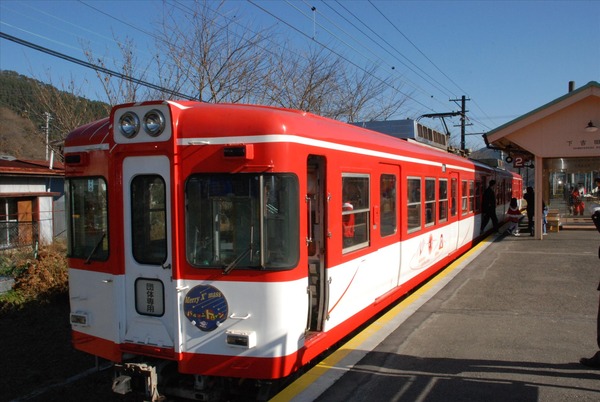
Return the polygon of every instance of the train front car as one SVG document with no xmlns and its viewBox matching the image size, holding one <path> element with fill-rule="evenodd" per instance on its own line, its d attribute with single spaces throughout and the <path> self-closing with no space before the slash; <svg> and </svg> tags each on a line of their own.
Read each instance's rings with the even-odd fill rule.
<svg viewBox="0 0 600 402">
<path fill-rule="evenodd" d="M 206 104 L 195 102 L 148 102 L 114 107 L 109 118 L 80 128 L 69 135 L 65 143 L 67 182 L 71 321 L 75 348 L 117 363 L 113 389 L 120 394 L 139 389 L 148 399 L 159 400 L 162 394 L 206 401 L 219 400 L 227 389 L 247 393 L 246 384 L 262 396 L 269 395 L 279 379 L 289 376 L 463 253 L 478 241 L 482 192 L 491 179 L 498 181 L 497 202 L 500 217 L 519 178 L 442 151 L 306 113 L 263 106 Z"/>
<path fill-rule="evenodd" d="M 113 388 L 118 393 L 134 392 L 140 383 L 147 398 L 158 399 L 161 393 L 201 400 L 217 400 L 219 391 L 212 385 L 228 378 L 267 380 L 281 378 L 297 370 L 304 362 L 297 353 L 302 346 L 308 319 L 307 271 L 294 269 L 300 264 L 300 181 L 295 164 L 299 158 L 281 138 L 264 134 L 284 131 L 277 109 L 211 105 L 189 102 L 151 102 L 114 107 L 110 118 L 75 130 L 65 141 L 67 177 L 71 319 L 75 348 L 115 362 L 117 373 Z"/>
</svg>

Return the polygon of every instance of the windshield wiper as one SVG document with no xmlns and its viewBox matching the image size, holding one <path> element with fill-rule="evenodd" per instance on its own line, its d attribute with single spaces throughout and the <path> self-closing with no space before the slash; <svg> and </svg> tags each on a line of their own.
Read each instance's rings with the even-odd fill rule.
<svg viewBox="0 0 600 402">
<path fill-rule="evenodd" d="M 249 253 L 250 254 L 253 248 L 253 244 L 251 243 L 250 243 L 246 250 L 235 258 L 234 260 L 223 269 L 223 275 L 226 275 L 238 265 L 242 259 L 246 257 Z"/>
<path fill-rule="evenodd" d="M 98 248 L 102 243 L 106 235 L 103 231 L 101 238 L 100 239 L 91 251 L 85 262 L 85 264 L 90 264 L 90 261 L 92 257 L 96 252 Z"/>
</svg>

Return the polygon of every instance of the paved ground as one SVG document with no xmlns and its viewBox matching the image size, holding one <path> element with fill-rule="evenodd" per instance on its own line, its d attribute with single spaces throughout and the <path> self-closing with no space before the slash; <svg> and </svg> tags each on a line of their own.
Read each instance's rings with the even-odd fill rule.
<svg viewBox="0 0 600 402">
<path fill-rule="evenodd" d="M 600 401 L 600 370 L 590 370 L 578 364 L 580 357 L 592 355 L 596 350 L 596 319 L 599 293 L 596 289 L 600 278 L 600 261 L 598 257 L 600 233 L 589 230 L 564 230 L 557 233 L 550 233 L 541 241 L 525 235 L 521 237 L 490 237 L 479 249 L 480 254 L 454 271 L 426 300 L 424 295 L 417 301 L 409 299 L 405 302 L 416 307 L 401 307 L 396 315 L 378 327 L 393 327 L 383 339 L 379 330 L 367 329 L 359 342 L 350 342 L 337 352 L 345 355 L 337 359 L 333 357 L 314 368 L 305 379 L 294 384 L 283 397 L 301 401 L 428 401 Z"/>
</svg>

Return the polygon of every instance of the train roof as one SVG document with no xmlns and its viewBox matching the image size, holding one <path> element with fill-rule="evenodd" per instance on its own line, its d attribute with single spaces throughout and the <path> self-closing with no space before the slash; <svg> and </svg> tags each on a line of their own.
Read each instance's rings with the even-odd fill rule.
<svg viewBox="0 0 600 402">
<path fill-rule="evenodd" d="M 269 106 L 242 104 L 216 104 L 191 101 L 151 101 L 153 102 L 134 103 L 117 106 L 112 111 L 111 116 L 119 109 L 130 107 L 157 104 L 170 104 L 171 116 L 179 134 L 179 138 L 193 138 L 240 137 L 240 144 L 243 136 L 290 135 L 349 146 L 421 159 L 435 160 L 467 167 L 477 167 L 487 170 L 499 170 L 478 162 L 434 148 L 397 138 L 393 136 L 313 114 L 308 112 Z M 105 118 L 80 127 L 69 134 L 65 143 L 67 147 L 83 146 L 93 144 L 103 144 L 112 149 L 114 142 L 110 135 L 111 119 Z"/>
<path fill-rule="evenodd" d="M 457 164 L 473 164 L 468 159 L 430 147 L 410 142 L 396 137 L 346 123 L 312 114 L 308 112 L 258 105 L 220 104 L 209 104 L 193 102 L 180 102 L 179 106 L 199 111 L 199 113 L 180 113 L 178 124 L 185 137 L 222 137 L 278 134 L 295 135 L 327 142 L 391 153 L 402 153 L 412 157 L 438 160 L 443 157 Z M 235 111 L 235 120 L 231 117 Z"/>
<path fill-rule="evenodd" d="M 109 131 L 110 121 L 108 117 L 92 122 L 76 128 L 76 129 L 69 133 L 65 140 L 65 148 L 69 147 L 86 146 L 94 144 L 109 144 L 110 140 L 109 138 Z"/>
</svg>

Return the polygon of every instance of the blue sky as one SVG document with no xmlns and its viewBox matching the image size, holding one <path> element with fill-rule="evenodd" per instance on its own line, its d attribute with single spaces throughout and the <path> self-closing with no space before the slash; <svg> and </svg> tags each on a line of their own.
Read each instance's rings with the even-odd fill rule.
<svg viewBox="0 0 600 402">
<path fill-rule="evenodd" d="M 566 94 L 569 81 L 575 81 L 577 88 L 591 81 L 600 81 L 600 1 L 334 1 L 259 1 L 227 0 L 224 7 L 242 24 L 253 28 L 270 27 L 299 47 L 309 46 L 313 38 L 360 66 L 378 65 L 377 74 L 384 78 L 394 75 L 405 82 L 401 90 L 411 96 L 398 118 L 416 118 L 422 114 L 458 111 L 460 106 L 450 100 L 466 95 L 470 121 L 467 133 L 486 132 Z M 119 55 L 114 38 L 132 37 L 137 43 L 138 57 L 143 61 L 154 40 L 142 31 L 152 31 L 163 12 L 163 1 L 108 1 L 96 0 L 70 1 L 26 1 L 0 0 L 0 30 L 4 33 L 83 60 L 82 42 L 88 42 L 97 55 Z M 0 38 L 0 69 L 11 70 L 45 81 L 50 77 L 55 85 L 73 78 L 88 98 L 104 100 L 98 80 L 93 71 Z M 478 148 L 484 145 L 479 135 L 467 136 L 467 147 Z M 448 122 L 454 138 L 460 131 L 455 120 Z M 441 127 L 437 121 L 422 120 L 427 126 Z M 167 0 L 167 7 L 174 2 L 185 5 L 189 0 Z"/>
</svg>

